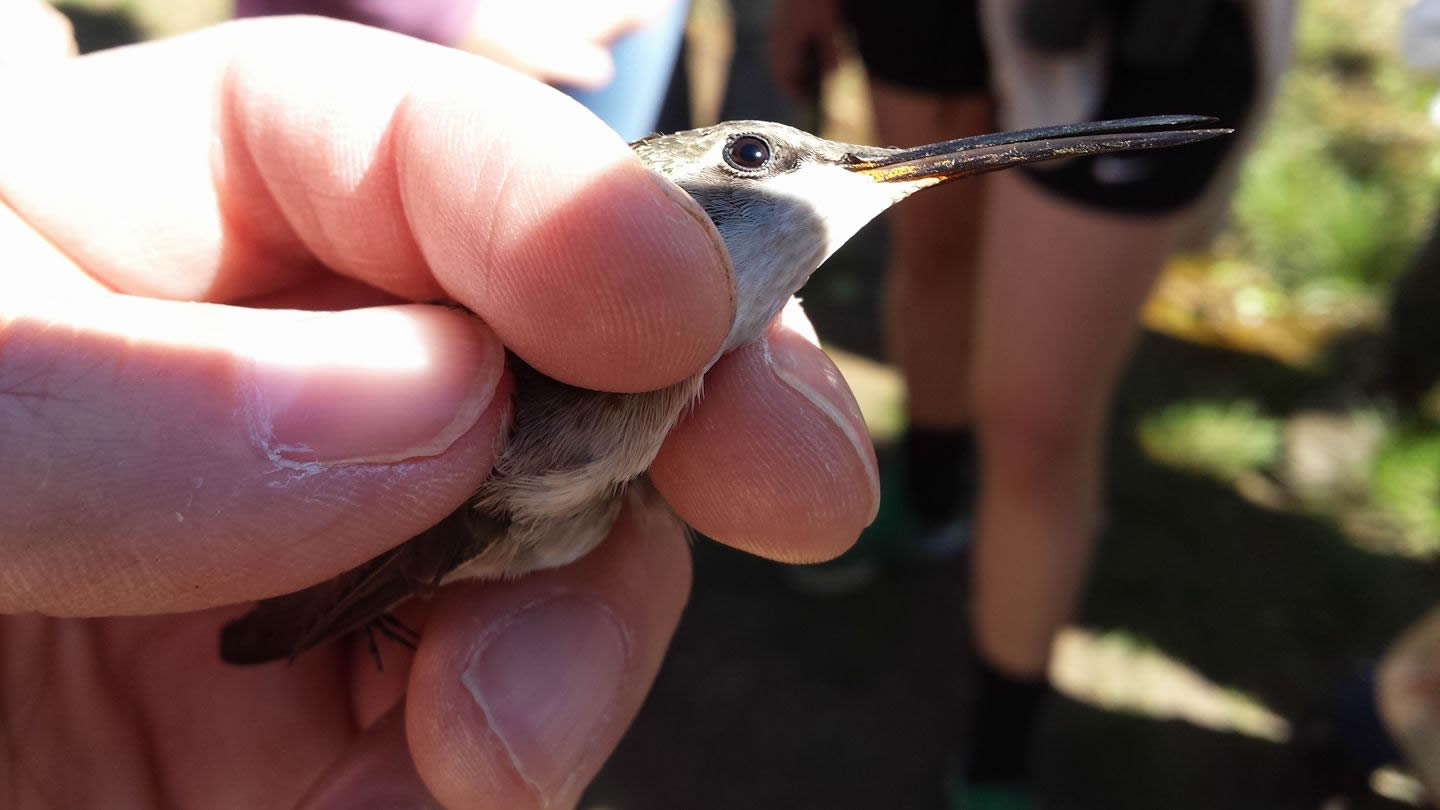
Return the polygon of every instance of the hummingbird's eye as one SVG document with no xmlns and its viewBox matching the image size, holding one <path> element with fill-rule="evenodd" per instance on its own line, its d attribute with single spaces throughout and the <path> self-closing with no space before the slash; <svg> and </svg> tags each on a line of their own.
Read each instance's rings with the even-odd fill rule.
<svg viewBox="0 0 1440 810">
<path fill-rule="evenodd" d="M 736 169 L 749 172 L 763 168 L 768 164 L 771 158 L 771 149 L 768 143 L 759 137 L 751 135 L 744 135 L 734 139 L 727 145 L 724 155 L 726 162 Z"/>
</svg>

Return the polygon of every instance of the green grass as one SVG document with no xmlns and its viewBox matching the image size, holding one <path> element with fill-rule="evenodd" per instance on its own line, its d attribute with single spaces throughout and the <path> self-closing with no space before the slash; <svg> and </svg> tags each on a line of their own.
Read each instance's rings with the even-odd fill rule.
<svg viewBox="0 0 1440 810">
<path fill-rule="evenodd" d="M 1382 299 L 1391 281 L 1404 271 L 1435 217 L 1440 191 L 1440 129 L 1429 121 L 1427 109 L 1438 90 L 1435 78 L 1418 74 L 1405 66 L 1398 52 L 1400 17 L 1409 0 L 1309 0 L 1298 13 L 1293 60 L 1263 135 L 1244 166 L 1230 228 L 1221 244 L 1224 258 L 1258 268 L 1275 280 L 1287 302 L 1264 310 L 1301 314 L 1365 297 Z M 1302 497 L 1307 511 L 1339 517 L 1351 511 L 1379 516 L 1397 551 L 1422 556 L 1440 555 L 1440 433 L 1420 416 L 1383 419 L 1383 435 L 1366 468 L 1360 492 L 1325 503 Z M 1283 450 L 1283 422 L 1265 418 L 1248 404 L 1190 403 L 1151 416 L 1140 426 L 1143 445 L 1157 460 L 1231 481 L 1240 473 L 1266 466 Z"/>
<path fill-rule="evenodd" d="M 1297 26 L 1294 62 L 1277 98 L 1268 127 L 1244 168 L 1230 233 L 1238 255 L 1269 271 L 1288 288 L 1300 289 L 1311 283 L 1341 280 L 1369 289 L 1393 279 L 1403 268 L 1433 215 L 1440 178 L 1440 154 L 1434 129 L 1426 120 L 1426 107 L 1435 90 L 1435 81 L 1407 70 L 1394 51 L 1400 0 L 1358 3 L 1341 0 L 1313 0 L 1302 9 Z"/>
<path fill-rule="evenodd" d="M 1409 426 L 1394 431 L 1383 443 L 1376 456 L 1371 477 L 1373 504 L 1400 531 L 1405 549 L 1418 555 L 1433 556 L 1440 552 L 1440 433 L 1431 428 Z"/>
<path fill-rule="evenodd" d="M 1177 468 L 1208 475 L 1225 482 L 1232 482 L 1241 475 L 1274 464 L 1283 446 L 1283 424 L 1280 420 L 1262 415 L 1253 402 L 1194 401 L 1176 404 L 1142 418 L 1138 428 L 1140 444 L 1152 458 Z"/>
</svg>

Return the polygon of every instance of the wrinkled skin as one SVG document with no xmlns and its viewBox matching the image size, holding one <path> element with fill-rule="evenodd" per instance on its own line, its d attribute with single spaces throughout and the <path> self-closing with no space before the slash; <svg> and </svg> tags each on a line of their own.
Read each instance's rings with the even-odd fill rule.
<svg viewBox="0 0 1440 810">
<path fill-rule="evenodd" d="M 331 645 L 292 662 L 249 669 L 225 667 L 216 656 L 217 628 L 251 601 L 323 580 L 402 541 L 455 508 L 487 474 L 508 406 L 504 348 L 569 384 L 623 391 L 649 390 L 693 374 L 713 357 L 733 317 L 729 264 L 698 208 L 647 173 L 625 146 L 578 106 L 538 84 L 471 56 L 346 24 L 287 18 L 246 23 L 0 77 L 0 297 L 0 706 L 0 805 L 11 808 L 196 808 L 408 806 L 510 808 L 571 806 L 628 725 L 651 683 L 687 595 L 690 560 L 680 529 L 631 502 L 605 545 L 577 564 L 512 582 L 453 587 L 401 615 L 423 635 L 416 654 L 386 644 L 378 673 L 362 641 Z M 875 467 L 854 402 L 795 309 L 760 340 L 724 358 L 707 377 L 706 398 L 669 438 L 651 473 L 657 488 L 685 521 L 719 540 L 781 561 L 820 560 L 842 551 L 875 512 Z M 423 304 L 448 297 L 473 312 Z"/>
</svg>

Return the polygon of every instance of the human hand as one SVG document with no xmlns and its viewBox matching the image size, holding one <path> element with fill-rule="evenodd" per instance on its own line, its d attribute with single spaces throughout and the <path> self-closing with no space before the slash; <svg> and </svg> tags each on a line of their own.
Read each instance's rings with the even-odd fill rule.
<svg viewBox="0 0 1440 810">
<path fill-rule="evenodd" d="M 729 328 L 732 277 L 715 233 L 693 201 L 646 169 L 603 125 L 559 93 L 461 53 L 341 22 L 281 18 L 229 25 L 181 38 L 72 60 L 0 86 L 0 387 L 0 731 L 0 791 L 15 807 L 353 807 L 360 803 L 491 809 L 570 806 L 620 737 L 651 684 L 689 588 L 687 545 L 675 526 L 629 507 L 602 548 L 575 565 L 508 582 L 458 584 L 402 616 L 423 633 L 415 654 L 387 647 L 378 673 L 362 643 L 337 643 L 287 664 L 233 669 L 217 659 L 218 628 L 251 601 L 322 581 L 401 542 L 455 509 L 488 473 L 508 398 L 502 344 L 555 378 L 587 386 L 642 391 L 681 379 L 709 361 Z M 678 513 L 701 532 L 782 561 L 820 560 L 841 551 L 873 513 L 878 493 L 873 460 L 854 401 L 800 323 L 725 357 L 707 375 L 707 397 L 667 441 L 651 477 Z M 477 314 L 415 303 L 451 297 Z"/>
<path fill-rule="evenodd" d="M 591 89 L 607 86 L 613 77 L 614 67 L 608 46 L 618 36 L 659 19 L 676 0 L 532 0 L 518 3 L 510 0 L 478 0 L 468 34 L 459 46 L 514 68 L 542 81 Z"/>
<path fill-rule="evenodd" d="M 74 55 L 77 49 L 69 19 L 44 0 L 7 0 L 0 4 L 0 69 L 46 60 Z"/>
<path fill-rule="evenodd" d="M 831 72 L 838 66 L 841 30 L 839 0 L 776 0 L 771 15 L 769 42 L 771 63 L 778 86 L 794 98 L 802 98 L 812 91 L 810 84 L 815 77 L 808 75 L 816 67 L 809 63 L 809 51 L 818 54 L 821 74 Z"/>
</svg>

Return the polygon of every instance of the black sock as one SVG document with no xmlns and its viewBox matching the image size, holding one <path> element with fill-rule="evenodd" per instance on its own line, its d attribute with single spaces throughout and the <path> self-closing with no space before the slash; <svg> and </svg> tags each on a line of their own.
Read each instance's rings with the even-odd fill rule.
<svg viewBox="0 0 1440 810">
<path fill-rule="evenodd" d="M 901 450 L 904 467 L 907 500 L 912 511 L 925 522 L 941 523 L 956 515 L 970 512 L 973 504 L 977 465 L 976 448 L 973 432 L 967 429 L 940 429 L 912 426 L 903 434 Z"/>
<path fill-rule="evenodd" d="M 976 655 L 974 669 L 976 674 L 973 713 L 968 744 L 969 756 L 967 775 L 970 784 L 995 783 L 1024 785 L 1030 782 L 1033 741 L 1039 713 L 1052 691 L 1047 680 L 1015 678 L 997 670 Z"/>
</svg>

